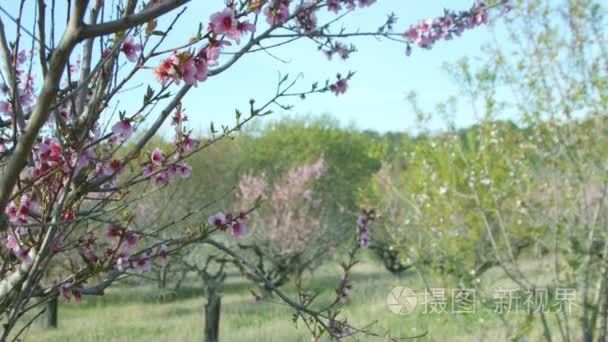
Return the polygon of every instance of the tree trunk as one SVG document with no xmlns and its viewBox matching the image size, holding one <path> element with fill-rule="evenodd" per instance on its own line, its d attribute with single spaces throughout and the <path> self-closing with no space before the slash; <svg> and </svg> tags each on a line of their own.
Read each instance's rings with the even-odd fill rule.
<svg viewBox="0 0 608 342">
<path fill-rule="evenodd" d="M 58 324 L 58 297 L 54 296 L 51 300 L 47 302 L 46 312 L 47 318 L 47 328 L 57 328 Z"/>
<path fill-rule="evenodd" d="M 205 305 L 205 331 L 204 342 L 219 342 L 219 328 L 221 308 L 221 294 L 217 291 L 217 287 L 213 286 L 207 286 L 206 291 L 206 296 L 207 302 Z"/>
<path fill-rule="evenodd" d="M 167 267 L 162 267 L 158 272 L 158 288 L 160 289 L 164 289 L 166 288 L 167 272 Z"/>
</svg>

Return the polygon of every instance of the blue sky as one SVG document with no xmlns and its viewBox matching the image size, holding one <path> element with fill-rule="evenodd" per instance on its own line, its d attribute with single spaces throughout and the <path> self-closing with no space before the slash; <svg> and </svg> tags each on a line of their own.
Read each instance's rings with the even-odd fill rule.
<svg viewBox="0 0 608 342">
<path fill-rule="evenodd" d="M 415 49 L 412 56 L 406 58 L 403 45 L 392 41 L 367 38 L 344 40 L 355 44 L 359 50 L 345 61 L 336 58 L 329 62 L 323 54 L 317 51 L 316 46 L 304 40 L 273 50 L 272 54 L 288 62 L 283 63 L 263 52 L 248 55 L 225 72 L 201 84 L 190 92 L 184 103 L 193 129 L 206 131 L 211 120 L 216 124 L 231 124 L 234 119 L 234 108 L 247 110 L 249 98 L 253 98 L 261 103 L 274 95 L 278 74 L 288 73 L 293 77 L 302 72 L 303 77 L 299 83 L 300 89 L 308 89 L 313 82 L 335 77 L 337 72 L 345 74 L 350 70 L 357 71 L 346 94 L 337 97 L 330 93 L 310 96 L 304 101 L 291 101 L 295 106 L 290 114 L 279 109 L 269 119 L 278 119 L 280 115 L 310 115 L 329 114 L 337 118 L 344 124 L 354 124 L 357 128 L 378 130 L 382 132 L 411 130 L 415 125 L 415 117 L 405 97 L 406 93 L 414 89 L 419 95 L 419 103 L 423 108 L 431 109 L 439 102 L 458 94 L 458 89 L 443 68 L 444 63 L 453 63 L 465 56 L 481 56 L 481 46 L 492 38 L 490 30 L 484 27 L 464 33 L 463 37 L 451 41 L 438 43 L 432 50 Z M 379 0 L 375 5 L 349 14 L 339 25 L 351 31 L 373 31 L 384 22 L 387 13 L 393 12 L 400 18 L 395 28 L 400 31 L 419 20 L 441 14 L 444 8 L 467 9 L 473 4 L 471 0 L 416 1 L 392 0 Z M 166 43 L 176 45 L 182 43 L 196 31 L 199 22 L 208 23 L 210 13 L 222 7 L 223 0 L 204 1 L 194 0 Z M 140 103 L 145 87 L 122 94 L 120 101 L 127 108 Z M 470 112 L 463 110 L 454 114 L 458 126 L 466 126 L 475 121 Z M 17 14 L 16 1 L 11 1 L 9 5 L 2 5 L 12 14 Z M 152 77 L 144 77 L 137 81 L 154 84 Z M 5 21 L 9 32 L 14 26 L 0 13 Z M 160 27 L 168 18 L 159 23 Z"/>
</svg>

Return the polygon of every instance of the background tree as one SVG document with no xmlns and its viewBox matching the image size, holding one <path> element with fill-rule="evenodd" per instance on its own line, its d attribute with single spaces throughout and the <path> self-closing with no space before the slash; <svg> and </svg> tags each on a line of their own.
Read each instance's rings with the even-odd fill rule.
<svg viewBox="0 0 608 342">
<path fill-rule="evenodd" d="M 452 69 L 474 114 L 481 121 L 477 127 L 459 132 L 453 129 L 438 135 L 428 135 L 407 148 L 407 165 L 403 170 L 379 175 L 377 185 L 380 189 L 393 190 L 385 199 L 388 209 L 402 205 L 402 210 L 388 210 L 386 220 L 403 255 L 412 255 L 419 272 L 439 271 L 446 283 L 479 289 L 477 293 L 490 298 L 493 283 L 484 280 L 483 272 L 493 265 L 518 287 L 522 296 L 538 294 L 539 289 L 546 288 L 553 292 L 549 312 L 532 308 L 523 320 L 500 314 L 512 338 L 524 337 L 535 324 L 549 341 L 558 336 L 564 340 L 605 340 L 607 304 L 605 268 L 606 144 L 606 42 L 603 28 L 606 10 L 601 3 L 592 1 L 556 2 L 534 1 L 517 3 L 514 18 L 506 27 L 515 45 L 514 50 L 504 49 L 497 41 L 488 48 L 486 65 L 474 70 L 465 61 Z M 559 289 L 576 289 L 579 311 L 568 313 L 555 309 L 560 300 Z M 514 119 L 518 126 L 499 120 L 506 116 Z M 531 266 L 531 259 L 540 261 L 539 265 Z M 505 96 L 499 89 L 510 90 Z"/>
</svg>

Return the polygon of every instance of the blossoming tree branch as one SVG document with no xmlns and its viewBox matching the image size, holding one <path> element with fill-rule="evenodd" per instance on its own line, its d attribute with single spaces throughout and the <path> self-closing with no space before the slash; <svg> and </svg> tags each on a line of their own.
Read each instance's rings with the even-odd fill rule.
<svg viewBox="0 0 608 342">
<path fill-rule="evenodd" d="M 212 129 L 212 137 L 200 141 L 191 133 L 182 100 L 202 82 L 210 82 L 237 63 L 247 63 L 248 54 L 272 49 L 303 38 L 312 43 L 311 53 L 324 53 L 329 58 L 346 58 L 357 50 L 348 40 L 358 37 L 378 37 L 404 44 L 404 57 L 415 48 L 429 49 L 440 40 L 447 40 L 486 23 L 491 9 L 508 9 L 507 0 L 490 3 L 477 2 L 467 9 L 458 11 L 446 10 L 442 15 L 396 31 L 397 17 L 392 13 L 378 29 L 369 31 L 336 29 L 337 24 L 350 13 L 373 5 L 376 0 L 238 0 L 209 2 L 217 10 L 187 38 L 173 36 L 174 27 L 187 7 L 188 0 L 117 1 L 89 0 L 68 1 L 67 12 L 60 16 L 55 1 L 30 1 L 34 13 L 27 13 L 26 0 L 18 0 L 18 15 L 0 17 L 1 99 L 0 142 L 0 210 L 3 214 L 0 224 L 0 315 L 3 326 L 0 339 L 18 338 L 17 323 L 47 300 L 58 296 L 78 301 L 85 295 L 100 295 L 116 281 L 166 265 L 171 255 L 193 244 L 208 244 L 234 258 L 254 275 L 258 272 L 251 263 L 216 239 L 214 235 L 227 233 L 237 237 L 246 234 L 247 216 L 261 204 L 254 200 L 249 206 L 201 219 L 199 229 L 168 238 L 162 234 L 169 226 L 140 228 L 132 226 L 131 199 L 126 200 L 128 191 L 140 183 L 151 182 L 158 190 L 175 179 L 206 170 L 191 170 L 187 158 L 236 131 L 256 117 L 270 114 L 274 108 L 289 108 L 281 99 L 321 93 L 344 94 L 355 72 L 336 70 L 336 76 L 301 89 L 297 79 L 281 78 L 273 96 L 263 101 L 250 100 L 246 115 L 238 111 L 235 125 Z M 314 308 L 312 298 L 291 299 L 271 284 L 266 284 L 288 305 L 292 307 L 316 338 L 325 333 L 337 338 L 368 330 L 355 328 L 339 317 L 337 306 L 349 286 L 348 275 L 356 260 L 356 250 L 368 245 L 373 211 L 364 211 L 356 225 L 353 250 L 344 266 L 345 273 L 338 287 L 336 301 L 329 306 Z M 139 108 L 130 112 L 116 107 L 116 100 L 133 86 L 135 76 L 141 73 L 153 74 L 158 83 L 148 85 Z M 170 150 L 150 146 L 163 125 L 174 128 L 173 146 Z M 67 264 L 58 280 L 50 284 L 44 280 L 46 272 L 58 263 Z M 327 12 L 334 17 L 326 22 L 319 22 L 317 14 Z M 35 26 L 27 29 L 23 20 L 26 16 L 35 18 Z M 170 19 L 163 28 L 157 19 L 166 16 Z M 202 208 L 192 208 L 190 215 L 196 215 Z"/>
</svg>

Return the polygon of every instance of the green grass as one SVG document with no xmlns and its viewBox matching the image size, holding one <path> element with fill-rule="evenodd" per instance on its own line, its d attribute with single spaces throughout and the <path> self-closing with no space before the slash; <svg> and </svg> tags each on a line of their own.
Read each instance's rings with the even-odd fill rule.
<svg viewBox="0 0 608 342">
<path fill-rule="evenodd" d="M 193 282 L 178 293 L 177 298 L 169 302 L 161 303 L 157 300 L 158 290 L 151 287 L 134 287 L 114 289 L 102 297 L 86 297 L 82 304 L 59 304 L 59 329 L 50 330 L 43 328 L 44 318 L 33 324 L 24 335 L 25 341 L 202 341 L 204 299 L 202 290 Z M 386 306 L 386 296 L 392 287 L 402 285 L 418 290 L 424 287 L 414 272 L 397 277 L 385 271 L 382 266 L 371 261 L 366 261 L 356 267 L 353 280 L 354 286 L 352 297 L 342 311 L 351 323 L 361 326 L 374 322 L 373 330 L 378 333 L 390 332 L 391 336 L 414 336 L 427 332 L 426 336 L 418 341 L 440 341 L 505 340 L 505 330 L 497 316 L 489 309 L 479 309 L 473 314 L 424 314 L 420 304 L 412 314 L 401 316 L 393 314 Z M 221 341 L 310 341 L 310 334 L 301 326 L 296 327 L 291 320 L 293 311 L 279 303 L 277 299 L 256 303 L 248 290 L 251 286 L 239 277 L 233 276 L 228 278 L 222 301 Z M 308 287 L 324 293 L 322 300 L 331 297 L 339 275 L 338 270 L 332 267 L 323 267 L 309 283 Z M 533 336 L 540 337 L 537 329 L 529 333 Z M 374 340 L 368 337 L 359 337 L 363 341 Z M 293 289 L 286 287 L 286 292 L 293 294 Z M 517 319 L 528 320 L 524 314 Z"/>
</svg>

